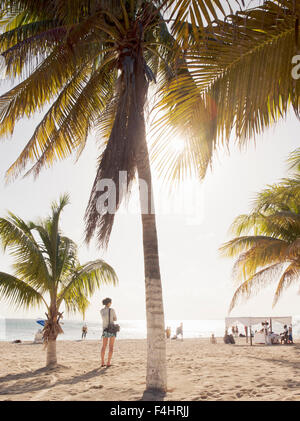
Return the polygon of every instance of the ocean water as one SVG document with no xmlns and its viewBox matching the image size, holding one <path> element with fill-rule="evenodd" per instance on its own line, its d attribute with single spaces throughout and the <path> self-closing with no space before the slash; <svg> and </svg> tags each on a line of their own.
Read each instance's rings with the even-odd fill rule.
<svg viewBox="0 0 300 421">
<path fill-rule="evenodd" d="M 171 337 L 175 334 L 177 326 L 183 321 L 183 332 L 185 338 L 207 338 L 213 333 L 218 337 L 223 336 L 225 327 L 224 318 L 217 320 L 166 320 L 166 326 L 171 326 Z M 12 341 L 18 339 L 22 341 L 32 341 L 35 335 L 40 326 L 36 323 L 36 319 L 22 319 L 0 318 L 0 341 Z M 142 339 L 146 338 L 146 324 L 145 320 L 121 320 L 117 322 L 122 327 L 117 337 L 120 339 Z M 81 330 L 83 325 L 82 321 L 63 320 L 63 326 L 64 334 L 58 336 L 58 340 L 77 340 L 81 339 Z M 87 340 L 100 340 L 102 333 L 102 327 L 101 322 L 90 321 L 86 321 L 88 328 Z M 300 317 L 293 317 L 293 334 L 295 338 L 300 337 Z M 273 329 L 277 334 L 283 330 L 281 325 L 274 323 Z M 243 333 L 243 326 L 239 326 L 239 331 Z"/>
</svg>

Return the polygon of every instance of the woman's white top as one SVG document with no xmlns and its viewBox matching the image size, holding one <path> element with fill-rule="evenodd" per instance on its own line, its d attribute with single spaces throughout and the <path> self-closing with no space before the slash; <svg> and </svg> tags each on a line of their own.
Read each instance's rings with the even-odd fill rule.
<svg viewBox="0 0 300 421">
<path fill-rule="evenodd" d="M 103 329 L 107 328 L 109 324 L 109 308 L 107 307 L 105 307 L 99 311 L 102 317 L 102 321 Z M 117 320 L 117 318 L 115 310 L 112 308 L 110 308 L 110 320 L 111 324 L 112 322 Z"/>
</svg>

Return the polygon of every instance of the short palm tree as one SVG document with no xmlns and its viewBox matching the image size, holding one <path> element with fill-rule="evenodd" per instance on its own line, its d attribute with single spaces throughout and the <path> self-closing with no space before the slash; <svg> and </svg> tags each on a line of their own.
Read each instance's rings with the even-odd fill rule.
<svg viewBox="0 0 300 421">
<path fill-rule="evenodd" d="M 274 297 L 273 306 L 277 303 L 280 296 L 285 289 L 300 279 L 300 178 L 284 180 L 278 185 L 271 186 L 260 193 L 257 197 L 254 210 L 248 215 L 240 215 L 234 222 L 231 228 L 233 233 L 236 237 L 222 246 L 220 250 L 223 255 L 230 257 L 237 257 L 233 272 L 234 277 L 240 285 L 235 292 L 231 302 L 229 311 L 231 311 L 242 296 L 248 298 L 262 288 L 276 281 L 278 282 Z"/>
<path fill-rule="evenodd" d="M 299 85 L 291 79 L 291 59 L 297 50 L 300 9 L 298 2 L 286 0 L 268 1 L 253 10 L 244 10 L 221 19 L 227 13 L 219 0 L 39 0 L 2 0 L 0 10 L 3 33 L 0 37 L 0 51 L 7 62 L 7 77 L 21 82 L 0 98 L 0 135 L 11 135 L 17 121 L 25 116 L 30 117 L 46 105 L 51 104 L 22 153 L 6 174 L 11 179 L 23 172 L 28 164 L 34 165 L 28 173 L 38 175 L 41 169 L 76 152 L 79 156 L 85 146 L 88 133 L 94 128 L 97 138 L 101 137 L 98 168 L 86 214 L 86 238 L 88 242 L 96 231 L 100 247 L 108 243 L 115 215 L 96 205 L 100 196 L 99 180 L 111 179 L 116 185 L 116 210 L 126 195 L 126 189 L 119 185 L 119 171 L 127 171 L 127 185 L 136 175 L 148 184 L 147 201 L 149 207 L 153 194 L 150 165 L 145 126 L 145 108 L 149 95 L 149 88 L 153 87 L 156 116 L 154 127 L 156 136 L 153 146 L 152 156 L 162 174 L 172 180 L 180 180 L 194 172 L 203 178 L 219 139 L 227 142 L 234 127 L 237 140 L 241 142 L 260 132 L 287 113 L 289 103 L 299 112 Z M 145 212 L 145 203 L 142 203 L 142 216 L 145 277 L 148 352 L 147 363 L 147 389 L 166 390 L 166 353 L 164 337 L 164 314 L 154 205 L 151 212 Z M 174 151 L 173 142 L 177 135 L 183 137 L 185 148 L 180 152 Z M 227 0 L 225 4 L 235 6 L 243 1 Z"/>
<path fill-rule="evenodd" d="M 28 308 L 45 306 L 47 319 L 43 331 L 44 341 L 47 346 L 47 366 L 52 367 L 57 364 L 56 347 L 57 335 L 63 332 L 59 322 L 62 315 L 61 308 L 63 304 L 68 312 L 80 312 L 84 315 L 89 303 L 88 298 L 94 293 L 95 289 L 105 284 L 116 284 L 117 277 L 112 267 L 102 260 L 91 261 L 82 265 L 78 260 L 76 244 L 69 238 L 62 235 L 59 228 L 59 219 L 62 211 L 69 202 L 68 195 L 63 195 L 58 204 L 53 202 L 51 216 L 38 222 L 26 222 L 19 217 L 10 212 L 7 218 L 0 218 L 0 237 L 4 250 L 8 249 L 14 260 L 14 274 L 0 272 L 0 297 L 9 300 L 12 305 Z"/>
</svg>

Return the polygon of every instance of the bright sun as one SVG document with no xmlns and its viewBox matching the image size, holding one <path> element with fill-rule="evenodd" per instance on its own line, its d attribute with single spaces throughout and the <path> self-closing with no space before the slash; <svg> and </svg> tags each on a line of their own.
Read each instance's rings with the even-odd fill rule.
<svg viewBox="0 0 300 421">
<path fill-rule="evenodd" d="M 183 151 L 185 146 L 185 143 L 183 138 L 178 137 L 174 137 L 170 142 L 171 146 L 173 150 L 179 153 Z"/>
</svg>

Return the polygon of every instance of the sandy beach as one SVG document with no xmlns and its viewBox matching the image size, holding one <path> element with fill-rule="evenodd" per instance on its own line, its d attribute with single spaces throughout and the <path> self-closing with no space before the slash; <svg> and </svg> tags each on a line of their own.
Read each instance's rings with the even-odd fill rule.
<svg viewBox="0 0 300 421">
<path fill-rule="evenodd" d="M 18 401 L 23 400 L 67 400 L 108 400 L 133 401 L 142 399 L 145 383 L 146 340 L 118 340 L 116 344 L 112 368 L 101 368 L 99 362 L 100 342 L 96 341 L 86 341 L 58 341 L 57 352 L 58 350 L 59 367 L 53 370 L 44 370 L 45 354 L 43 346 L 26 342 L 19 344 L 0 342 L 1 361 L 0 366 L 0 400 Z M 210 344 L 208 339 L 186 339 L 182 341 L 168 341 L 167 346 L 168 372 L 168 392 L 164 400 L 300 400 L 300 343 L 290 346 L 250 346 L 245 344 L 245 339 L 239 339 L 236 345 L 225 345 L 221 338 L 216 345 Z"/>
</svg>

